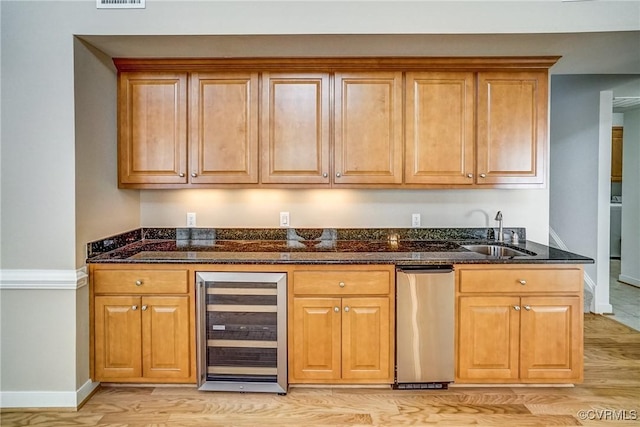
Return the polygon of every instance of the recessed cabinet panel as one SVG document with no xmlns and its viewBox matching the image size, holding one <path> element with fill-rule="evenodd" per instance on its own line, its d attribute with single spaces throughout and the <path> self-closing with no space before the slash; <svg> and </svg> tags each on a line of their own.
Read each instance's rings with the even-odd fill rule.
<svg viewBox="0 0 640 427">
<path fill-rule="evenodd" d="M 119 177 L 122 184 L 150 183 L 165 184 L 173 184 L 186 183 L 187 109 L 187 73 L 121 73 L 119 80 Z"/>
<path fill-rule="evenodd" d="M 191 183 L 258 183 L 258 73 L 192 73 L 191 80 L 190 144 L 191 150 L 190 167 Z"/>
<path fill-rule="evenodd" d="M 329 173 L 329 74 L 287 74 L 263 73 L 262 122 L 262 183 L 326 184 L 330 182 Z"/>
<path fill-rule="evenodd" d="M 335 167 L 334 185 L 338 186 L 342 184 L 401 184 L 402 177 L 402 73 L 335 73 L 335 151 L 334 155 Z"/>
<path fill-rule="evenodd" d="M 547 116 L 547 72 L 479 72 L 478 77 L 478 103 L 477 108 L 478 126 L 477 133 L 478 155 L 477 171 L 478 175 L 478 184 L 510 184 L 515 183 L 540 184 L 544 183 L 544 158 L 546 150 Z"/>
<path fill-rule="evenodd" d="M 189 343 L 190 339 L 189 322 L 189 296 L 158 296 L 156 297 L 143 297 L 142 301 L 144 313 L 142 317 L 143 335 L 143 348 L 147 349 L 143 356 L 143 375 L 148 378 L 183 378 L 188 375 L 190 364 L 190 350 Z"/>
<path fill-rule="evenodd" d="M 451 72 L 445 73 L 433 72 L 415 73 L 409 71 L 406 75 L 405 140 L 405 182 L 412 184 L 465 184 L 469 185 L 474 183 L 475 109 L 475 75 L 471 72 L 459 73 Z"/>
<path fill-rule="evenodd" d="M 139 311 L 140 307 L 140 297 L 118 296 L 101 296 L 95 298 L 95 333 L 98 338 L 95 342 L 95 373 L 96 379 L 109 378 L 128 378 L 141 376 L 142 371 L 141 358 L 141 319 Z"/>
</svg>

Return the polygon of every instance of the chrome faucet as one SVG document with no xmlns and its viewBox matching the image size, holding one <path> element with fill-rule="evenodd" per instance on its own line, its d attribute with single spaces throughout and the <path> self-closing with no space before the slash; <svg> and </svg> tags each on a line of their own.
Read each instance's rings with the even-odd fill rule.
<svg viewBox="0 0 640 427">
<path fill-rule="evenodd" d="M 503 230 L 503 216 L 501 211 L 498 211 L 495 218 L 496 221 L 499 221 L 499 225 L 498 234 L 496 237 L 496 241 L 502 242 L 504 241 Z"/>
</svg>

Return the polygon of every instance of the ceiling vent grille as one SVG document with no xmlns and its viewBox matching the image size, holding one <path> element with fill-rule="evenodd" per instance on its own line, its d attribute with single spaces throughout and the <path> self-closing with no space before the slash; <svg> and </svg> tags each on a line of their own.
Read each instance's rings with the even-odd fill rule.
<svg viewBox="0 0 640 427">
<path fill-rule="evenodd" d="M 96 0 L 97 8 L 100 9 L 142 9 L 146 7 L 146 0 Z"/>
</svg>

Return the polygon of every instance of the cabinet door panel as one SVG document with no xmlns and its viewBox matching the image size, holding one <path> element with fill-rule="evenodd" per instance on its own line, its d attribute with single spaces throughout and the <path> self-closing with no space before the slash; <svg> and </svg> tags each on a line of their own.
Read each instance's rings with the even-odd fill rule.
<svg viewBox="0 0 640 427">
<path fill-rule="evenodd" d="M 514 380 L 518 379 L 519 353 L 519 339 L 520 319 L 519 312 L 513 308 L 520 305 L 520 297 L 459 297 L 458 351 L 458 370 L 457 375 L 461 382 L 473 382 L 473 380 L 483 380 L 487 382 L 498 382 L 506 380 Z"/>
<path fill-rule="evenodd" d="M 579 297 L 553 297 L 528 297 L 522 298 L 521 323 L 521 359 L 520 376 L 524 380 L 567 379 L 582 380 L 582 349 L 583 343 L 582 311 Z"/>
<path fill-rule="evenodd" d="M 94 319 L 95 329 L 95 380 L 102 381 L 113 379 L 120 379 L 140 377 L 142 373 L 141 364 L 141 340 L 140 297 L 113 296 L 95 297 L 95 315 Z"/>
<path fill-rule="evenodd" d="M 473 72 L 425 73 L 415 73 L 409 72 L 406 76 L 406 96 L 405 119 L 406 132 L 405 143 L 405 182 L 421 184 L 474 184 L 473 178 L 475 161 L 474 155 L 475 137 L 475 76 Z"/>
<path fill-rule="evenodd" d="M 192 73 L 191 78 L 190 145 L 191 150 L 190 169 L 192 183 L 258 183 L 258 73 Z"/>
<path fill-rule="evenodd" d="M 335 380 L 340 379 L 341 369 L 341 316 L 340 310 L 341 304 L 340 298 L 293 298 L 293 369 L 290 376 L 290 382 L 304 382 L 304 380 Z"/>
<path fill-rule="evenodd" d="M 335 73 L 335 171 L 334 184 L 401 184 L 402 178 L 402 73 Z"/>
<path fill-rule="evenodd" d="M 382 298 L 366 297 L 364 298 L 344 298 L 342 302 L 343 319 L 342 324 L 342 351 L 343 355 L 342 370 L 342 379 L 360 379 L 393 381 L 390 361 L 389 298 Z"/>
<path fill-rule="evenodd" d="M 119 83 L 119 180 L 121 184 L 179 184 L 186 183 L 187 111 L 187 73 L 121 73 Z"/>
<path fill-rule="evenodd" d="M 148 378 L 188 378 L 190 373 L 189 328 L 189 296 L 159 297 L 143 297 L 142 302 L 142 323 L 144 352 L 143 357 L 143 375 Z"/>
<path fill-rule="evenodd" d="M 287 74 L 263 73 L 262 120 L 262 183 L 326 184 L 330 182 L 329 173 L 329 74 Z"/>
<path fill-rule="evenodd" d="M 541 72 L 479 72 L 477 116 L 478 120 L 477 139 L 478 149 L 477 162 L 478 184 L 494 184 L 523 183 L 540 184 L 544 182 L 544 161 L 546 149 L 547 117 L 547 71 Z"/>
</svg>

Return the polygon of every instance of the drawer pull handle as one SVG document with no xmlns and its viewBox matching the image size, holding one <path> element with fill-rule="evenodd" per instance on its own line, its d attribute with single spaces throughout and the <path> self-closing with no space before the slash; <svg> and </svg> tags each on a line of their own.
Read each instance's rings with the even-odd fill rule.
<svg viewBox="0 0 640 427">
<path fill-rule="evenodd" d="M 334 306 L 334 312 L 339 312 L 340 310 L 340 308 L 336 306 L 335 308 Z"/>
<path fill-rule="evenodd" d="M 143 280 L 136 280 L 135 284 L 136 286 L 140 286 L 143 285 L 144 281 L 143 283 Z"/>
<path fill-rule="evenodd" d="M 142 311 L 146 311 L 148 307 L 147 305 L 143 305 L 141 308 Z"/>
<path fill-rule="evenodd" d="M 528 305 L 526 305 L 524 306 L 525 310 L 530 311 L 531 309 L 532 308 Z"/>
<path fill-rule="evenodd" d="M 519 282 L 519 283 L 524 286 L 527 283 L 526 280 L 521 279 L 517 281 Z"/>
<path fill-rule="evenodd" d="M 130 308 L 134 311 L 136 311 L 138 307 L 137 305 L 134 305 Z"/>
<path fill-rule="evenodd" d="M 349 306 L 346 306 L 344 309 L 345 312 L 349 312 L 350 310 Z"/>
<path fill-rule="evenodd" d="M 520 311 L 521 307 L 517 305 L 512 307 L 514 308 L 515 311 Z"/>
<path fill-rule="evenodd" d="M 339 286 L 342 288 L 344 288 L 346 286 L 344 282 L 339 282 Z"/>
<path fill-rule="evenodd" d="M 482 178 L 486 178 L 486 174 L 485 173 L 481 173 L 480 176 Z"/>
</svg>

